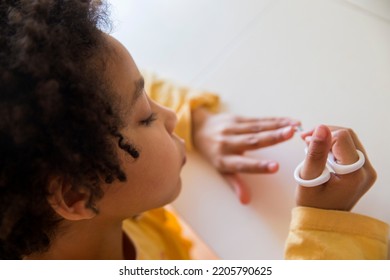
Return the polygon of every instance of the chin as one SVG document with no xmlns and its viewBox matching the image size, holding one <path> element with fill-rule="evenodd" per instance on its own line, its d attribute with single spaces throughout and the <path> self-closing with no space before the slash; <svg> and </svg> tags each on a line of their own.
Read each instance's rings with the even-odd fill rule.
<svg viewBox="0 0 390 280">
<path fill-rule="evenodd" d="M 163 206 L 172 202 L 178 197 L 181 191 L 182 186 L 182 182 L 180 176 L 179 179 L 177 183 L 174 188 L 172 188 L 170 192 L 169 192 L 165 198 L 165 203 L 161 206 Z"/>
<path fill-rule="evenodd" d="M 179 195 L 181 191 L 182 187 L 182 182 L 180 177 L 179 176 L 179 180 L 176 186 L 176 187 L 172 193 L 172 197 L 170 202 L 173 202 Z"/>
<path fill-rule="evenodd" d="M 170 203 L 174 201 L 179 195 L 181 190 L 181 180 L 180 177 L 176 185 L 168 191 L 167 191 L 159 197 L 162 199 L 158 200 L 161 202 L 159 204 L 154 207 L 161 207 L 165 206 Z"/>
</svg>

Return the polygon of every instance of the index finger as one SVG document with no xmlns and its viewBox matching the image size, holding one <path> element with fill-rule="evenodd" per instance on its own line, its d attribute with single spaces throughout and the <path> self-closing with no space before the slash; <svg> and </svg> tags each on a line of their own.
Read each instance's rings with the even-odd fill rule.
<svg viewBox="0 0 390 280">
<path fill-rule="evenodd" d="M 238 123 L 253 122 L 260 122 L 279 123 L 285 123 L 285 125 L 293 125 L 298 126 L 296 125 L 301 125 L 301 122 L 297 120 L 287 117 L 260 117 L 262 118 L 254 117 L 249 117 L 237 116 L 236 119 Z"/>
<path fill-rule="evenodd" d="M 353 139 L 351 135 L 347 129 L 339 129 L 332 132 L 332 153 L 335 159 L 339 164 L 343 165 L 347 165 L 355 163 L 359 159 L 358 154 L 356 150 L 357 148 Z"/>
<path fill-rule="evenodd" d="M 365 149 L 358 137 L 356 133 L 351 129 L 347 129 L 348 132 L 356 148 L 357 149 L 361 151 L 364 154 L 365 158 L 365 162 L 363 166 L 365 168 L 372 174 L 372 180 L 375 181 L 376 179 L 376 172 L 369 160 Z M 332 131 L 335 131 L 339 129 L 346 129 L 344 128 L 343 128 L 335 126 L 329 126 Z"/>
</svg>

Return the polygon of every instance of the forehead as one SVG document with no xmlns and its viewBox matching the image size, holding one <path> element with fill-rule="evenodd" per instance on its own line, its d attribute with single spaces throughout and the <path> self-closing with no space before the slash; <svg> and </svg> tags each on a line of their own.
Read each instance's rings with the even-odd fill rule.
<svg viewBox="0 0 390 280">
<path fill-rule="evenodd" d="M 115 96 L 116 102 L 119 107 L 121 113 L 130 113 L 136 96 L 136 93 L 139 92 L 139 87 L 144 87 L 140 83 L 141 75 L 133 59 L 128 51 L 121 43 L 111 36 L 105 34 L 107 45 L 107 52 L 105 72 L 106 79 L 108 82 Z"/>
<path fill-rule="evenodd" d="M 105 35 L 107 39 L 107 46 L 108 52 L 107 69 L 112 79 L 116 80 L 116 82 L 121 84 L 133 83 L 137 81 L 141 76 L 135 63 L 132 57 L 126 48 L 116 39 L 109 35 Z"/>
</svg>

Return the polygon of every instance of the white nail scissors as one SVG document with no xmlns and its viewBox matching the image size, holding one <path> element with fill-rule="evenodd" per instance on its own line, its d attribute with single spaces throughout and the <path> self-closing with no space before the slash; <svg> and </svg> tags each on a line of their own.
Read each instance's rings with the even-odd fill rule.
<svg viewBox="0 0 390 280">
<path fill-rule="evenodd" d="M 337 163 L 335 158 L 333 154 L 329 152 L 326 165 L 322 173 L 319 177 L 309 180 L 305 180 L 300 177 L 300 172 L 303 166 L 305 161 L 301 162 L 296 168 L 294 172 L 294 178 L 297 183 L 302 186 L 307 187 L 313 187 L 321 185 L 327 182 L 330 178 L 332 173 L 341 175 L 348 174 L 354 172 L 362 167 L 365 163 L 365 159 L 364 155 L 360 150 L 356 150 L 358 154 L 359 158 L 355 163 L 348 165 L 342 165 Z M 305 151 L 307 154 L 307 147 Z"/>
</svg>

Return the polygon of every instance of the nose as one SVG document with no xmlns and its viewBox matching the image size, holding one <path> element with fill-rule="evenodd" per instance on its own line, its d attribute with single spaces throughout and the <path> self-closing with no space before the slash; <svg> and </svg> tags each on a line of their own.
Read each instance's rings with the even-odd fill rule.
<svg viewBox="0 0 390 280">
<path fill-rule="evenodd" d="M 168 133 L 173 134 L 178 120 L 177 119 L 176 113 L 172 110 L 164 107 L 161 108 L 164 110 L 165 122 L 165 126 L 168 132 Z"/>
<path fill-rule="evenodd" d="M 154 107 L 154 110 L 158 113 L 159 119 L 160 117 L 166 129 L 169 134 L 173 134 L 178 121 L 176 114 L 174 111 L 155 102 L 156 101 L 151 100 L 150 102 L 152 107 Z"/>
</svg>

